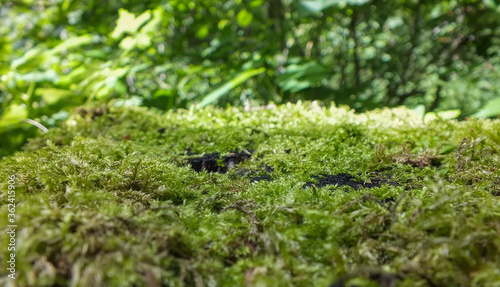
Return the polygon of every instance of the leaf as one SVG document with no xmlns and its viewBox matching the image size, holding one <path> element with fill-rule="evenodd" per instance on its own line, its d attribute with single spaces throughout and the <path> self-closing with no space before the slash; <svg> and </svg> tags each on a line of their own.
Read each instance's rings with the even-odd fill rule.
<svg viewBox="0 0 500 287">
<path fill-rule="evenodd" d="M 88 75 L 90 68 L 89 66 L 83 66 L 83 65 L 76 68 L 66 75 L 62 75 L 57 82 L 58 85 L 67 86 L 72 85 L 70 84 L 75 83 L 79 82 Z"/>
<path fill-rule="evenodd" d="M 221 97 L 234 88 L 247 80 L 252 77 L 261 74 L 267 70 L 264 68 L 260 68 L 258 69 L 254 69 L 243 72 L 222 86 L 217 89 L 213 91 L 203 98 L 203 100 L 199 103 L 199 107 L 203 107 L 212 104 L 216 103 L 219 99 Z"/>
<path fill-rule="evenodd" d="M 143 102 L 143 98 L 138 96 L 131 96 L 130 98 L 126 99 L 117 99 L 111 102 L 113 107 L 126 107 L 141 106 Z"/>
<path fill-rule="evenodd" d="M 35 94 L 40 96 L 44 99 L 47 104 L 51 105 L 56 103 L 65 97 L 70 97 L 74 95 L 74 93 L 68 90 L 53 88 L 39 88 L 35 90 Z"/>
<path fill-rule="evenodd" d="M 117 25 L 111 34 L 111 37 L 116 40 L 120 38 L 125 33 L 134 33 L 147 21 L 151 18 L 151 13 L 149 9 L 136 18 L 134 14 L 129 12 L 124 9 L 119 9 L 119 17 L 117 21 Z"/>
<path fill-rule="evenodd" d="M 151 33 L 155 32 L 158 28 L 158 25 L 160 25 L 163 19 L 165 22 L 163 10 L 159 7 L 155 9 L 153 11 L 152 19 L 139 31 L 142 33 Z"/>
<path fill-rule="evenodd" d="M 139 48 L 144 49 L 150 46 L 151 44 L 151 38 L 145 33 L 141 33 L 137 35 L 136 36 L 137 44 Z"/>
<path fill-rule="evenodd" d="M 44 51 L 45 50 L 40 47 L 34 47 L 26 52 L 23 56 L 12 61 L 11 66 L 11 68 L 15 69 L 16 68 L 20 66 L 33 59 L 41 54 L 43 54 Z"/>
<path fill-rule="evenodd" d="M 300 7 L 309 13 L 315 13 L 319 12 L 335 3 L 335 1 L 315 0 L 309 0 L 305 1 L 300 1 L 299 4 Z"/>
<path fill-rule="evenodd" d="M 209 32 L 210 25 L 204 25 L 200 27 L 196 33 L 196 37 L 200 39 L 204 39 L 208 36 Z"/>
<path fill-rule="evenodd" d="M 500 97 L 498 97 L 490 101 L 482 108 L 476 113 L 471 116 L 473 117 L 482 118 L 486 118 L 500 115 Z"/>
<path fill-rule="evenodd" d="M 251 1 L 249 5 L 251 6 L 249 7 L 258 7 L 262 5 L 264 1 L 262 0 L 253 0 L 255 1 Z"/>
<path fill-rule="evenodd" d="M 45 81 L 53 83 L 57 81 L 59 77 L 59 75 L 53 70 L 47 70 L 46 71 L 42 71 L 42 72 L 38 71 L 22 74 L 17 74 L 16 77 L 19 81 L 20 80 L 28 82 L 43 82 Z"/>
<path fill-rule="evenodd" d="M 423 120 L 425 116 L 425 106 L 423 105 L 417 105 L 416 107 L 411 110 L 414 111 L 418 117 L 419 119 Z"/>
<path fill-rule="evenodd" d="M 461 113 L 461 111 L 457 109 L 453 110 L 450 110 L 438 112 L 437 113 L 438 116 L 443 119 L 448 120 L 457 118 Z"/>
<path fill-rule="evenodd" d="M 322 11 L 332 6 L 338 6 L 343 7 L 346 5 L 362 5 L 370 1 L 368 0 L 304 0 L 298 2 L 297 10 L 300 17 L 305 17 Z"/>
<path fill-rule="evenodd" d="M 11 105 L 7 107 L 6 111 L 5 111 L 0 119 L 0 128 L 4 128 L 9 126 L 20 122 L 27 117 L 28 114 L 26 106 L 22 104 L 17 105 L 15 104 L 11 104 Z"/>
<path fill-rule="evenodd" d="M 69 49 L 76 47 L 80 47 L 84 45 L 88 44 L 92 42 L 92 36 L 90 35 L 83 35 L 83 36 L 71 38 L 58 45 L 49 51 L 52 55 L 53 54 Z"/>
<path fill-rule="evenodd" d="M 429 112 L 425 114 L 424 118 L 424 122 L 430 122 L 430 121 L 439 119 L 444 120 L 449 120 L 457 118 L 461 113 L 461 111 L 459 110 L 446 110 L 448 111 L 443 111 L 435 113 L 433 112 Z"/>
<path fill-rule="evenodd" d="M 148 63 L 143 63 L 141 64 L 132 66 L 129 72 L 131 76 L 136 74 L 134 73 L 136 73 L 140 72 L 152 66 L 152 64 Z"/>
<path fill-rule="evenodd" d="M 33 48 L 27 51 L 23 56 L 12 61 L 11 68 L 16 69 L 20 68 L 25 65 L 29 66 L 30 69 L 33 70 L 32 66 L 38 68 L 50 60 L 56 61 L 60 61 L 59 58 L 55 58 L 54 55 L 64 50 L 70 49 L 75 47 L 79 47 L 92 42 L 92 35 L 83 35 L 83 36 L 71 38 L 58 45 L 51 49 L 47 49 L 42 45 Z"/>
<path fill-rule="evenodd" d="M 128 36 L 121 41 L 119 45 L 121 49 L 125 50 L 129 50 L 135 47 L 137 43 L 136 39 L 134 37 Z"/>
<path fill-rule="evenodd" d="M 496 4 L 494 0 L 483 0 L 483 2 L 486 7 L 494 9 L 495 8 L 499 5 L 497 4 Z"/>
<path fill-rule="evenodd" d="M 289 65 L 285 68 L 285 72 L 277 77 L 277 81 L 278 85 L 286 91 L 290 92 L 295 93 L 301 90 L 306 89 L 314 85 L 329 76 L 328 70 L 322 66 L 314 61 L 310 61 L 303 64 L 293 64 Z"/>
<path fill-rule="evenodd" d="M 243 9 L 239 11 L 237 15 L 237 21 L 239 25 L 240 26 L 244 28 L 251 24 L 251 23 L 253 19 L 253 14 L 249 12 L 245 9 Z"/>
</svg>

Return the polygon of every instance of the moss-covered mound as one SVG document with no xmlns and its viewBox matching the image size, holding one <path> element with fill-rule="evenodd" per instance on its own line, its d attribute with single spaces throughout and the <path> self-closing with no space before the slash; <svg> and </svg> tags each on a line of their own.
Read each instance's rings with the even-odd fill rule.
<svg viewBox="0 0 500 287">
<path fill-rule="evenodd" d="M 500 121 L 474 120 L 460 122 L 437 119 L 426 121 L 408 109 L 387 109 L 360 114 L 341 108 L 320 108 L 312 103 L 245 112 L 234 108 L 194 110 L 163 114 L 135 108 L 116 108 L 78 109 L 62 127 L 52 130 L 29 143 L 24 151 L 0 161 L 0 185 L 1 189 L 0 286 L 24 286 L 392 286 L 500 286 Z M 16 280 L 10 279 L 7 261 L 10 257 L 8 225 L 9 203 L 15 199 L 15 258 Z M 15 198 L 8 196 L 9 176 L 15 188 Z"/>
</svg>

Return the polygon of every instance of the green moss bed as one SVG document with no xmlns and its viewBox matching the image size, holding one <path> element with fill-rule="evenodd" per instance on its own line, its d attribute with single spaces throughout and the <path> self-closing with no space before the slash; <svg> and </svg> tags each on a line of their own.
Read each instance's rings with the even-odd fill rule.
<svg viewBox="0 0 500 287">
<path fill-rule="evenodd" d="M 406 108 L 384 109 L 359 114 L 342 107 L 319 107 L 312 102 L 251 111 L 234 108 L 218 109 L 212 107 L 163 113 L 137 108 L 78 108 L 64 124 L 30 141 L 23 151 L 0 160 L 0 185 L 1 189 L 0 286 L 336 286 L 500 286 L 500 120 L 449 121 L 438 118 L 426 120 Z M 15 175 L 16 225 L 16 280 L 7 277 L 8 243 L 8 180 Z"/>
</svg>

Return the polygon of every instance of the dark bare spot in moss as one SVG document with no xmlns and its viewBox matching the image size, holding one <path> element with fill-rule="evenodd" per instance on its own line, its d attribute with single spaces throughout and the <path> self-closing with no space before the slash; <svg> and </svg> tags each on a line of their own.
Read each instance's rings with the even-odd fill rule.
<svg viewBox="0 0 500 287">
<path fill-rule="evenodd" d="M 256 182 L 264 180 L 269 181 L 271 181 L 271 177 L 267 175 L 262 175 L 264 176 L 257 176 L 250 178 L 250 182 Z"/>
<path fill-rule="evenodd" d="M 107 112 L 107 110 L 105 106 L 102 106 L 93 108 L 87 107 L 81 107 L 76 109 L 76 111 L 80 116 L 85 117 L 90 116 L 93 120 L 103 115 Z"/>
<path fill-rule="evenodd" d="M 188 159 L 188 163 L 194 171 L 201 172 L 205 170 L 209 172 L 215 172 L 224 173 L 228 170 L 218 165 L 217 161 L 220 157 L 219 153 L 210 153 L 212 154 L 207 154 L 203 156 L 194 158 Z"/>
<path fill-rule="evenodd" d="M 250 178 L 250 182 L 256 182 L 264 180 L 269 181 L 273 180 L 269 174 L 275 170 L 271 167 L 267 165 L 263 164 L 264 165 L 260 165 L 258 169 L 252 170 L 244 168 L 238 169 L 235 175 L 242 177 L 246 176 Z"/>
<path fill-rule="evenodd" d="M 382 200 L 380 201 L 387 204 L 391 204 L 395 202 L 395 200 L 393 196 L 391 196 L 386 198 Z"/>
<path fill-rule="evenodd" d="M 492 195 L 495 196 L 500 196 L 500 177 L 497 177 L 493 185 Z"/>
<path fill-rule="evenodd" d="M 205 170 L 208 172 L 226 173 L 229 169 L 235 166 L 248 160 L 253 155 L 253 150 L 245 150 L 241 152 L 236 151 L 232 152 L 221 158 L 219 152 L 204 155 L 199 157 L 188 159 L 188 163 L 194 171 L 201 172 Z M 188 155 L 190 154 L 190 150 L 188 150 Z M 223 165 L 219 165 L 220 162 Z"/>
<path fill-rule="evenodd" d="M 382 184 L 387 183 L 394 186 L 398 186 L 399 184 L 385 179 L 375 178 L 368 180 L 370 181 L 360 182 L 354 180 L 355 177 L 349 174 L 342 173 L 335 175 L 326 175 L 328 174 L 313 175 L 312 178 L 318 182 L 307 182 L 302 188 L 311 187 L 324 187 L 330 185 L 335 185 L 339 187 L 344 186 L 348 186 L 356 190 L 363 188 L 369 188 L 380 187 Z"/>
<path fill-rule="evenodd" d="M 70 260 L 68 255 L 64 253 L 57 255 L 53 263 L 56 267 L 56 271 L 58 275 L 66 279 L 70 279 L 71 269 L 72 265 L 71 260 Z"/>
</svg>

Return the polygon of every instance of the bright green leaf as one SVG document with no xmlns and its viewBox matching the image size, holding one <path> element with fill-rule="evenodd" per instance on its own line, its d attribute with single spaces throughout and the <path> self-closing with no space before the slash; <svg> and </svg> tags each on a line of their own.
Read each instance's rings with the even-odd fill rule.
<svg viewBox="0 0 500 287">
<path fill-rule="evenodd" d="M 139 31 L 142 33 L 151 33 L 156 31 L 158 27 L 159 24 L 163 21 L 165 21 L 164 16 L 165 18 L 162 8 L 158 7 L 159 8 L 154 9 L 151 21 L 150 21 Z"/>
<path fill-rule="evenodd" d="M 242 10 L 237 13 L 237 21 L 239 25 L 240 26 L 244 28 L 251 24 L 251 23 L 253 19 L 253 14 L 249 12 L 245 9 Z"/>
<path fill-rule="evenodd" d="M 461 111 L 459 110 L 449 110 L 445 111 L 442 111 L 437 113 L 438 116 L 443 119 L 448 120 L 457 118 L 461 113 Z"/>
<path fill-rule="evenodd" d="M 24 74 L 17 74 L 16 77 L 17 79 L 28 82 L 45 82 L 43 81 L 51 82 L 53 83 L 57 81 L 59 76 L 58 75 L 54 70 L 47 70 L 45 71 L 36 71 Z"/>
<path fill-rule="evenodd" d="M 476 113 L 472 115 L 472 117 L 483 118 L 491 117 L 500 115 L 500 97 L 497 97 L 489 102 L 481 109 Z"/>
<path fill-rule="evenodd" d="M 306 89 L 314 85 L 324 79 L 329 77 L 327 70 L 321 65 L 312 60 L 308 62 L 299 64 L 291 64 L 286 67 L 284 73 L 277 77 L 277 84 L 285 90 L 290 92 L 295 93 L 301 90 Z"/>
<path fill-rule="evenodd" d="M 495 8 L 499 5 L 493 0 L 483 0 L 484 5 L 489 8 Z"/>
<path fill-rule="evenodd" d="M 117 99 L 111 102 L 111 105 L 115 107 L 124 107 L 141 106 L 143 102 L 143 98 L 138 96 L 133 96 L 127 99 Z"/>
<path fill-rule="evenodd" d="M 56 103 L 65 97 L 70 97 L 74 95 L 74 93 L 68 90 L 52 88 L 39 88 L 35 90 L 35 94 L 40 96 L 44 99 L 47 104 L 51 105 Z"/>
<path fill-rule="evenodd" d="M 312 14 L 320 12 L 332 6 L 338 6 L 342 7 L 346 5 L 362 5 L 368 2 L 368 0 L 303 0 L 298 2 L 297 10 L 300 17 L 304 17 Z"/>
<path fill-rule="evenodd" d="M 196 37 L 200 39 L 204 39 L 208 36 L 209 32 L 209 25 L 203 25 L 203 26 L 199 28 L 196 34 Z"/>
<path fill-rule="evenodd" d="M 265 72 L 265 68 L 260 68 L 258 69 L 254 69 L 243 72 L 219 88 L 210 93 L 200 102 L 199 106 L 202 107 L 212 104 L 216 103 L 219 99 L 221 97 L 234 88 L 247 80 L 252 77 Z"/>
<path fill-rule="evenodd" d="M 461 111 L 459 110 L 449 110 L 447 111 L 443 111 L 435 113 L 433 112 L 429 112 L 425 114 L 424 118 L 424 122 L 429 122 L 433 120 L 440 119 L 445 120 L 449 120 L 457 118 L 461 113 Z"/>
<path fill-rule="evenodd" d="M 69 74 L 61 76 L 57 82 L 58 85 L 67 86 L 72 85 L 70 84 L 78 82 L 82 79 L 88 74 L 88 70 L 85 66 L 80 66 L 71 71 Z"/>
<path fill-rule="evenodd" d="M 416 107 L 412 109 L 416 114 L 419 118 L 423 120 L 425 116 L 425 106 L 423 105 L 420 105 L 416 106 Z"/>
<path fill-rule="evenodd" d="M 129 50 L 135 47 L 137 43 L 136 39 L 134 37 L 128 36 L 121 41 L 119 45 L 121 49 L 125 50 Z"/>
<path fill-rule="evenodd" d="M 144 49 L 150 46 L 151 44 L 151 38 L 146 34 L 141 33 L 137 35 L 136 36 L 137 44 L 139 48 Z"/>
<path fill-rule="evenodd" d="M 112 39 L 119 39 L 125 33 L 134 33 L 147 21 L 151 18 L 151 13 L 149 9 L 136 18 L 134 14 L 129 12 L 124 9 L 119 9 L 119 17 L 117 21 L 117 25 L 111 34 Z"/>
<path fill-rule="evenodd" d="M 27 51 L 23 56 L 12 61 L 11 65 L 11 68 L 16 68 L 22 65 L 38 56 L 44 52 L 44 51 L 45 50 L 40 47 L 36 47 Z"/>
<path fill-rule="evenodd" d="M 249 5 L 251 6 L 249 7 L 254 7 L 252 8 L 258 7 L 262 5 L 264 1 L 262 0 L 253 0 L 255 1 L 251 1 Z"/>
<path fill-rule="evenodd" d="M 0 128 L 4 128 L 9 126 L 10 125 L 15 124 L 20 122 L 27 117 L 28 114 L 26 106 L 22 104 L 11 104 L 2 115 L 0 119 Z"/>
<path fill-rule="evenodd" d="M 69 49 L 82 46 L 88 44 L 92 42 L 92 36 L 90 35 L 83 35 L 83 36 L 71 38 L 58 45 L 49 51 L 53 54 Z"/>
</svg>

